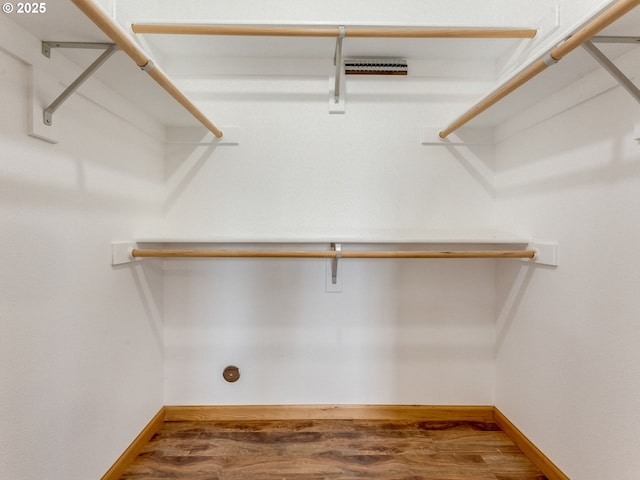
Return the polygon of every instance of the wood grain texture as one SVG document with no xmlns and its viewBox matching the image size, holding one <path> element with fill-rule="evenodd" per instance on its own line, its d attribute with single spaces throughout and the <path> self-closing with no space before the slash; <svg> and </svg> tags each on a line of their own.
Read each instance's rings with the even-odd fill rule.
<svg viewBox="0 0 640 480">
<path fill-rule="evenodd" d="M 473 479 L 478 480 L 544 480 L 544 476 L 494 422 L 447 422 L 368 420 L 303 420 L 256 420 L 201 422 L 167 422 L 124 473 L 121 480 L 147 479 L 232 480 L 303 480 L 344 480 L 367 479 L 399 480 L 414 479 L 447 480 Z"/>
<path fill-rule="evenodd" d="M 249 36 L 306 37 L 329 37 L 334 38 L 339 36 L 339 28 L 335 26 L 315 26 L 311 27 L 242 25 L 209 25 L 187 24 L 140 24 L 134 23 L 130 26 L 135 34 L 155 34 Z M 440 28 L 356 27 L 345 26 L 345 37 L 374 38 L 533 38 L 537 33 L 536 29 L 513 28 Z"/>
<path fill-rule="evenodd" d="M 116 44 L 140 67 L 144 66 L 148 63 L 149 58 L 146 54 L 118 24 L 112 20 L 108 13 L 94 1 L 90 0 L 71 0 L 82 12 Z"/>
<path fill-rule="evenodd" d="M 118 480 L 127 468 L 145 447 L 146 448 L 151 439 L 160 431 L 164 424 L 165 419 L 164 406 L 159 411 L 134 440 L 113 465 L 101 478 L 101 480 Z"/>
<path fill-rule="evenodd" d="M 165 417 L 167 421 L 271 420 L 306 420 L 310 419 L 321 420 L 378 420 L 401 421 L 460 421 L 493 422 L 493 406 L 435 406 L 413 405 L 254 405 L 246 406 L 165 406 Z"/>
<path fill-rule="evenodd" d="M 505 433 L 541 471 L 545 473 L 549 480 L 569 480 L 569 478 L 510 421 L 499 409 L 494 408 L 494 418 L 496 423 Z"/>
<path fill-rule="evenodd" d="M 446 128 L 439 132 L 439 136 L 443 139 L 498 102 L 533 78 L 550 66 L 542 59 L 538 59 L 529 65 L 515 76 L 510 79 L 455 120 Z"/>
</svg>

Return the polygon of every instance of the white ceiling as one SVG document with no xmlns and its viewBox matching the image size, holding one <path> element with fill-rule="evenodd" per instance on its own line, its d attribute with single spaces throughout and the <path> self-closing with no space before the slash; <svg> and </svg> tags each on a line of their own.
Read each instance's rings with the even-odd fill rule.
<svg viewBox="0 0 640 480">
<path fill-rule="evenodd" d="M 238 58 L 296 58 L 317 59 L 323 67 L 333 60 L 335 40 L 318 38 L 277 38 L 174 36 L 145 36 L 143 42 L 152 55 L 156 55 L 170 75 L 180 73 L 172 70 L 172 65 L 185 65 L 184 57 L 217 57 L 216 65 L 224 65 L 226 60 L 233 68 L 238 68 Z M 482 70 L 477 68 L 480 61 L 493 65 L 508 57 L 525 40 L 381 39 L 348 39 L 344 43 L 344 56 L 366 56 L 377 55 L 405 57 L 416 66 L 413 75 L 451 76 L 450 69 L 441 74 L 437 70 L 423 71 L 429 66 L 454 62 L 457 66 L 456 75 L 482 74 Z M 195 121 L 123 53 L 117 53 L 96 73 L 96 77 L 130 101 L 168 125 L 192 125 Z M 534 104 L 599 67 L 587 54 L 578 49 L 481 116 L 477 123 L 493 125 L 504 121 L 516 112 Z M 41 40 L 62 41 L 111 41 L 70 2 L 58 0 L 47 4 L 47 15 L 13 15 L 12 19 Z M 640 7 L 631 12 L 601 33 L 605 35 L 640 36 Z M 56 50 L 53 55 L 65 55 L 84 69 L 97 57 L 96 51 Z M 600 48 L 613 59 L 630 50 L 640 51 L 640 46 L 599 44 Z M 459 65 L 468 65 L 467 72 L 460 69 Z M 318 74 L 312 68 L 309 74 Z M 238 73 L 246 73 L 240 67 Z"/>
</svg>

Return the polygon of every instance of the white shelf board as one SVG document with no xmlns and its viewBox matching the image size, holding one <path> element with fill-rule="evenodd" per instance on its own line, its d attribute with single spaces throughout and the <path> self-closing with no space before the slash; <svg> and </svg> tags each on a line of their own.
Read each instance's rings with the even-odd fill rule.
<svg viewBox="0 0 640 480">
<path fill-rule="evenodd" d="M 442 246 L 450 247 L 456 245 L 471 245 L 496 247 L 510 245 L 537 251 L 533 259 L 522 260 L 533 265 L 558 266 L 558 252 L 559 248 L 557 242 L 537 242 L 522 238 L 512 236 L 510 237 L 474 238 L 464 237 L 446 238 L 412 239 L 411 241 L 394 239 L 385 240 L 347 241 L 335 240 L 329 241 L 317 239 L 312 240 L 296 241 L 289 239 L 270 240 L 258 239 L 232 241 L 228 239 L 196 238 L 144 238 L 131 243 L 112 243 L 112 265 L 119 265 L 139 260 L 132 257 L 130 252 L 137 246 L 163 246 L 208 245 L 227 246 L 240 244 L 245 245 L 260 245 L 269 244 L 271 248 L 278 247 L 284 248 L 293 244 L 303 244 L 307 245 L 335 243 L 345 245 L 356 246 L 355 250 L 366 249 L 368 245 L 384 245 L 388 246 L 403 245 L 416 248 L 421 245 Z M 405 248 L 410 251 L 413 248 Z"/>
<path fill-rule="evenodd" d="M 234 237 L 217 236 L 205 237 L 139 237 L 134 240 L 139 244 L 297 244 L 317 244 L 332 243 L 355 244 L 467 244 L 490 245 L 529 244 L 530 238 L 512 235 L 500 236 L 439 236 L 373 237 L 366 238 L 358 236 L 338 235 L 333 237 Z"/>
</svg>

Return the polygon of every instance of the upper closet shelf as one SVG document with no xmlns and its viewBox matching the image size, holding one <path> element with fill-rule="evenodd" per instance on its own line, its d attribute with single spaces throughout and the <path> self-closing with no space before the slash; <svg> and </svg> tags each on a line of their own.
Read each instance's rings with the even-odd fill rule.
<svg viewBox="0 0 640 480">
<path fill-rule="evenodd" d="M 408 232 L 391 234 L 380 232 L 369 232 L 369 234 L 347 234 L 330 236 L 310 235 L 292 235 L 279 237 L 273 236 L 230 236 L 222 235 L 200 236 L 174 236 L 158 235 L 138 236 L 135 241 L 139 243 L 152 244 L 294 244 L 319 244 L 338 243 L 367 245 L 372 244 L 418 245 L 449 244 L 506 245 L 525 245 L 532 240 L 528 237 L 486 229 L 480 229 L 476 231 L 465 232 L 439 233 L 426 234 L 419 232 Z"/>
<path fill-rule="evenodd" d="M 447 57 L 477 67 L 487 58 L 494 66 L 490 92 L 438 133 L 440 138 L 445 138 L 597 34 L 640 4 L 640 0 L 618 0 L 571 32 L 559 31 L 559 23 L 550 29 L 542 26 L 538 31 L 528 28 L 473 28 L 459 27 L 453 28 L 406 26 L 326 25 L 243 25 L 168 24 L 133 22 L 133 31 L 127 31 L 113 20 L 97 0 L 72 0 L 87 16 L 142 68 L 164 88 L 197 119 L 219 138 L 223 133 L 184 95 L 154 63 L 145 49 L 159 47 L 159 58 L 170 58 L 172 69 L 186 64 L 185 56 L 193 59 L 199 56 L 234 57 L 233 51 L 241 50 L 245 57 L 260 60 L 286 57 L 291 52 L 303 52 L 294 58 L 318 58 L 317 50 L 310 55 L 299 47 L 304 43 L 300 37 L 313 37 L 319 42 L 329 40 L 330 44 L 322 43 L 322 58 L 334 57 L 335 74 L 329 87 L 330 105 L 340 103 L 342 89 L 339 79 L 344 76 L 340 55 L 349 55 L 349 49 L 342 49 L 341 40 L 352 37 L 347 43 L 362 46 L 364 41 L 388 49 L 403 39 L 411 43 L 411 53 L 423 50 L 435 55 L 428 58 L 429 66 L 439 66 Z M 520 43 L 511 46 L 488 59 L 489 42 L 503 42 L 511 39 Z M 466 54 L 461 57 L 452 56 L 442 42 L 464 41 L 464 47 L 457 49 Z M 266 47 L 265 35 L 282 37 L 275 42 L 276 54 L 264 55 L 261 49 Z M 222 49 L 212 48 L 209 40 L 194 49 L 184 47 L 204 41 L 193 38 L 225 37 L 223 41 L 217 43 Z M 201 73 L 211 67 L 208 62 L 196 62 L 195 67 Z M 419 38 L 431 38 L 434 43 L 425 48 Z M 288 62 L 289 68 L 300 71 L 300 62 Z M 148 35 L 139 42 L 144 48 L 134 41 L 135 34 Z M 253 47 L 258 45 L 258 51 L 248 51 L 246 46 Z M 333 109 L 329 106 L 332 113 L 340 112 L 340 107 Z M 320 44 L 311 42 L 311 51 Z M 243 37 L 231 43 L 230 37 Z M 478 73 L 478 68 L 470 68 L 471 72 Z M 148 12 L 148 17 L 154 17 L 153 12 Z M 431 75 L 427 68 L 424 75 Z M 293 41 L 287 37 L 298 37 Z M 478 52 L 473 58 L 471 52 Z"/>
<path fill-rule="evenodd" d="M 499 87 L 455 120 L 446 128 L 439 133 L 439 137 L 444 139 L 511 93 L 548 68 L 558 62 L 575 49 L 586 43 L 595 35 L 628 13 L 640 4 L 640 0 L 619 0 L 610 7 L 577 30 L 570 36 L 561 42 L 547 53 L 517 72 Z"/>
<path fill-rule="evenodd" d="M 151 59 L 131 38 L 128 33 L 113 20 L 100 4 L 93 0 L 71 0 L 75 5 L 89 18 L 122 50 L 144 71 L 152 78 L 203 125 L 217 137 L 221 138 L 223 134 L 184 94 Z"/>
</svg>

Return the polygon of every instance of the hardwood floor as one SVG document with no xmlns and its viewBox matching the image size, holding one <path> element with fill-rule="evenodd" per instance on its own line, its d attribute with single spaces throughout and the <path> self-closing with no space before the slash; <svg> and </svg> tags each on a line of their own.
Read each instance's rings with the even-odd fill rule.
<svg viewBox="0 0 640 480">
<path fill-rule="evenodd" d="M 494 423 L 458 422 L 396 422 L 353 420 L 304 420 L 293 421 L 167 422 L 123 474 L 121 480 L 189 479 L 194 480 L 351 480 L 359 479 L 392 480 L 424 479 L 435 480 L 542 480 L 546 478 L 524 455 L 512 441 Z"/>
</svg>

